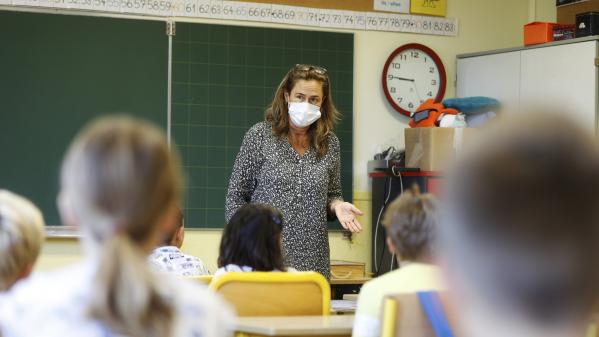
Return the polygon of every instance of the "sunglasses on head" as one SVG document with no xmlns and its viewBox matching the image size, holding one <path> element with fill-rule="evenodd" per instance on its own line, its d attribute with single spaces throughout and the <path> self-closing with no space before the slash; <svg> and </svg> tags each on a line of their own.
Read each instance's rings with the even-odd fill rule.
<svg viewBox="0 0 599 337">
<path fill-rule="evenodd" d="M 322 75 L 326 75 L 327 74 L 327 70 L 325 68 L 318 66 L 303 64 L 296 64 L 295 67 L 296 70 L 305 71 L 313 71 L 318 74 Z"/>
</svg>

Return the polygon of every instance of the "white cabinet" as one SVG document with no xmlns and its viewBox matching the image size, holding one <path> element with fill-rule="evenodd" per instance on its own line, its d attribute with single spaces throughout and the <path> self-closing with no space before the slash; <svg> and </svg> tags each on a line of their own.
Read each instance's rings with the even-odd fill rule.
<svg viewBox="0 0 599 337">
<path fill-rule="evenodd" d="M 533 109 L 540 109 L 568 113 L 573 119 L 593 131 L 597 130 L 598 96 L 598 59 L 599 37 L 589 37 L 534 46 L 471 54 L 457 55 L 457 72 L 456 91 L 457 97 L 478 96 L 488 96 L 498 99 L 502 104 L 501 113 L 516 113 Z"/>
<path fill-rule="evenodd" d="M 464 58 L 458 58 L 456 91 L 457 97 L 480 96 L 485 96 L 492 97 L 502 102 L 503 111 L 517 111 L 519 108 L 520 57 L 520 52 L 517 51 Z"/>
</svg>

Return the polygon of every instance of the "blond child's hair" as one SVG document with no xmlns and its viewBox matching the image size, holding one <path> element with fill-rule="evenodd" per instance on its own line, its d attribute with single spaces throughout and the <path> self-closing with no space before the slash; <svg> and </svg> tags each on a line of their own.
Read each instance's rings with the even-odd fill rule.
<svg viewBox="0 0 599 337">
<path fill-rule="evenodd" d="M 117 333 L 133 336 L 171 336 L 174 311 L 172 300 L 148 268 L 146 260 L 147 248 L 160 233 L 157 226 L 170 220 L 168 215 L 174 216 L 179 202 L 182 182 L 179 161 L 176 153 L 170 150 L 163 132 L 148 122 L 128 117 L 107 117 L 95 121 L 81 131 L 70 147 L 63 163 L 61 181 L 61 198 L 75 220 L 81 225 L 85 240 L 94 248 L 99 260 L 96 280 L 92 288 L 88 311 L 91 318 L 98 320 Z"/>
<path fill-rule="evenodd" d="M 16 282 L 21 278 L 27 276 L 38 257 L 44 238 L 44 222 L 42 214 L 38 208 L 31 202 L 25 198 L 5 190 L 0 190 L 0 257 L 0 291 L 6 291 Z"/>
</svg>

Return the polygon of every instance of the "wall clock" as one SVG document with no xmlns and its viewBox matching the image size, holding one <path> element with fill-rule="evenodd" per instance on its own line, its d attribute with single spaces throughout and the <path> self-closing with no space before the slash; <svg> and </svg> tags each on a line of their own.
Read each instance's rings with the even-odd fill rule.
<svg viewBox="0 0 599 337">
<path fill-rule="evenodd" d="M 383 89 L 386 97 L 391 106 L 398 112 L 409 117 L 421 103 L 430 98 L 434 98 L 436 102 L 440 102 L 443 98 L 446 86 L 446 73 L 442 62 L 438 55 L 431 49 L 421 44 L 411 43 L 402 46 L 393 51 L 388 58 L 382 72 L 382 79 Z"/>
</svg>

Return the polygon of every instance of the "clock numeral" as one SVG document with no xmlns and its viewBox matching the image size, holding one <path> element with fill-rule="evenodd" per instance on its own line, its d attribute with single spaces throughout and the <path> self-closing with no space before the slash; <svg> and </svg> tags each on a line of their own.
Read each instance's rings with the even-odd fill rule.
<svg viewBox="0 0 599 337">
<path fill-rule="evenodd" d="M 401 65 L 402 64 L 398 63 L 394 62 L 393 64 L 392 62 L 392 67 L 395 69 L 400 69 Z"/>
<path fill-rule="evenodd" d="M 432 80 L 431 83 L 431 85 L 437 85 L 437 81 L 436 80 Z"/>
<path fill-rule="evenodd" d="M 395 87 L 391 87 L 390 90 L 391 93 L 396 93 L 396 88 Z"/>
<path fill-rule="evenodd" d="M 408 108 L 412 109 L 414 107 L 413 103 L 410 102 L 408 105 Z"/>
<path fill-rule="evenodd" d="M 414 58 L 419 58 L 419 52 L 415 51 L 412 51 L 411 53 L 411 57 Z"/>
<path fill-rule="evenodd" d="M 435 69 L 434 67 L 430 67 L 429 69 L 429 73 L 434 73 Z"/>
<path fill-rule="evenodd" d="M 433 95 L 432 91 L 429 91 L 427 94 L 428 97 L 432 97 Z"/>
<path fill-rule="evenodd" d="M 427 63 L 428 58 L 426 57 L 424 57 L 424 62 Z"/>
<path fill-rule="evenodd" d="M 407 55 L 405 54 L 401 54 L 400 56 L 400 60 L 407 60 Z"/>
<path fill-rule="evenodd" d="M 388 74 L 388 81 L 389 81 L 393 80 L 394 76 L 390 74 L 389 76 Z"/>
<path fill-rule="evenodd" d="M 402 97 L 398 97 L 397 99 L 400 104 L 403 100 L 403 98 Z"/>
</svg>

